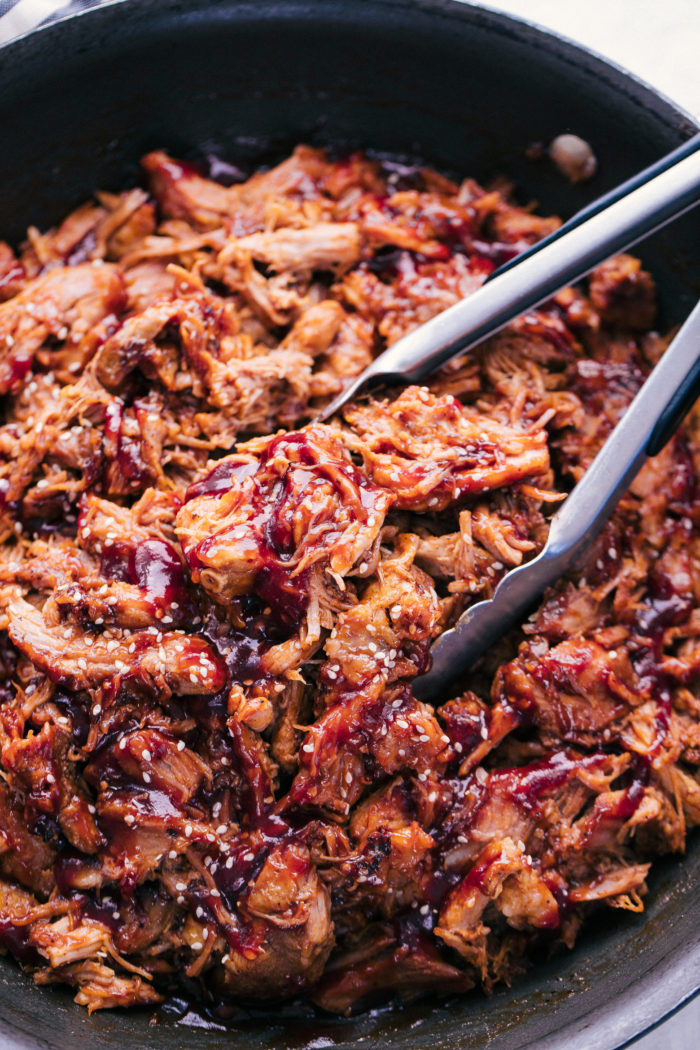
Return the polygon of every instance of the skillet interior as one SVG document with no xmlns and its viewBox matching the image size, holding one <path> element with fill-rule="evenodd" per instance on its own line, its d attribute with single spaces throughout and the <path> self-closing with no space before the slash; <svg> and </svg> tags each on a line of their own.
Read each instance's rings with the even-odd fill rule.
<svg viewBox="0 0 700 1050">
<path fill-rule="evenodd" d="M 3 49 L 0 67 L 0 120 L 4 174 L 0 211 L 0 231 L 8 240 L 20 239 L 28 222 L 49 226 L 97 188 L 118 189 L 134 183 L 139 155 L 161 145 L 180 155 L 212 150 L 230 159 L 254 163 L 280 154 L 297 141 L 353 145 L 424 157 L 435 166 L 484 179 L 503 171 L 517 180 L 521 199 L 539 199 L 543 210 L 566 215 L 662 154 L 695 130 L 692 120 L 624 73 L 569 44 L 498 14 L 442 0 L 252 0 L 248 3 L 231 0 L 126 0 L 55 25 Z M 590 927 L 573 952 L 533 971 L 514 987 L 485 1000 L 478 994 L 447 1006 L 418 1004 L 349 1021 L 286 1019 L 273 1004 L 265 1021 L 249 1021 L 224 1034 L 149 1022 L 148 1013 L 88 1015 L 60 991 L 36 989 L 8 960 L 0 960 L 0 1041 L 10 1050 L 41 1047 L 68 1050 L 84 1039 L 96 1050 L 116 1045 L 128 1050 L 181 1050 L 375 1046 L 464 1050 L 474 1047 L 611 1050 L 661 1017 L 700 986 L 700 908 L 693 888 L 700 876 L 700 842 L 696 836 L 686 856 L 655 865 L 645 916 L 632 917 L 608 911 Z M 692 213 L 645 245 L 640 254 L 659 281 L 666 323 L 683 319 L 700 288 L 700 216 Z M 598 176 L 583 187 L 571 188 L 545 163 L 525 160 L 524 148 L 570 128 L 591 141 L 601 162 Z"/>
</svg>

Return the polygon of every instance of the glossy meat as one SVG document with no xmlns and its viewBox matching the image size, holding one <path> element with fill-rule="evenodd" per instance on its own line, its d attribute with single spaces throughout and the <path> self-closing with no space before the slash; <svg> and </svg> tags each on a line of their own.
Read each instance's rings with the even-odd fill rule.
<svg viewBox="0 0 700 1050">
<path fill-rule="evenodd" d="M 558 226 L 496 189 L 352 155 L 335 158 L 303 145 L 279 165 L 227 186 L 159 151 L 143 158 L 146 188 L 101 194 L 44 234 L 32 228 L 17 252 L 0 243 L 0 943 L 41 983 L 67 982 L 88 1010 L 158 1003 L 175 991 L 210 1003 L 306 997 L 323 1010 L 343 1013 L 422 993 L 454 994 L 513 980 L 534 957 L 569 945 L 597 906 L 640 911 L 654 856 L 683 849 L 687 832 L 700 821 L 700 566 L 697 415 L 641 473 L 583 562 L 449 694 L 418 703 L 410 681 L 427 668 L 434 639 L 546 541 L 550 513 L 588 465 L 667 343 L 655 332 L 654 280 L 628 255 L 607 262 L 582 289 L 569 288 L 421 386 L 364 397 L 327 424 L 312 423 L 315 412 L 384 347 L 480 285 L 491 270 Z"/>
</svg>

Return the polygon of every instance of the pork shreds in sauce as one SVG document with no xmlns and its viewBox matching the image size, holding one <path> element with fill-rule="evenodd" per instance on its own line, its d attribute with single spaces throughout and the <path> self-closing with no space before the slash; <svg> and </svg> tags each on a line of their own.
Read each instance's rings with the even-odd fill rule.
<svg viewBox="0 0 700 1050">
<path fill-rule="evenodd" d="M 489 595 L 502 574 L 542 548 L 553 508 L 584 471 L 660 354 L 652 278 L 628 255 L 600 266 L 584 291 L 567 290 L 437 375 L 430 384 L 358 401 L 329 423 L 311 423 L 315 412 L 383 348 L 479 286 L 489 272 L 558 225 L 510 202 L 508 192 L 345 155 L 340 161 L 303 146 L 279 166 L 227 187 L 158 151 L 143 158 L 146 189 L 100 194 L 46 234 L 31 228 L 19 255 L 0 245 L 1 704 L 0 709 L 0 941 L 41 983 L 66 982 L 89 1009 L 159 1002 L 184 982 L 215 1000 L 306 996 L 326 1011 L 347 1012 L 398 995 L 458 992 L 514 979 L 535 952 L 569 946 L 595 907 L 641 910 L 651 859 L 683 848 L 688 828 L 700 821 L 698 472 L 700 452 L 693 419 L 641 473 L 580 568 L 547 593 L 535 615 L 497 646 L 451 696 L 418 703 L 410 681 L 428 667 L 430 645 L 470 603 Z"/>
</svg>

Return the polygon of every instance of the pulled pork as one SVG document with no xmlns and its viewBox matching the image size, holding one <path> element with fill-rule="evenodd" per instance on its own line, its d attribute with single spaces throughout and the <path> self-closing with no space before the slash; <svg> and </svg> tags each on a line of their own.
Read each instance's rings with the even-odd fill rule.
<svg viewBox="0 0 700 1050">
<path fill-rule="evenodd" d="M 359 400 L 328 424 L 311 422 L 315 413 L 387 345 L 480 286 L 488 273 L 558 225 L 469 180 L 458 185 L 435 173 L 300 147 L 280 165 L 228 186 L 157 151 L 143 158 L 146 189 L 100 195 L 44 235 L 33 228 L 18 255 L 1 244 L 0 380 L 0 941 L 41 983 L 68 982 L 88 1009 L 156 1003 L 185 986 L 206 989 L 207 1001 L 305 995 L 325 1011 L 348 1012 L 396 995 L 458 992 L 514 979 L 534 952 L 571 944 L 592 907 L 641 910 L 652 857 L 684 848 L 687 829 L 700 821 L 700 589 L 697 418 L 646 465 L 587 556 L 450 694 L 421 704 L 410 682 L 428 667 L 430 645 L 473 602 L 489 594 L 506 571 L 542 549 L 552 508 L 583 473 L 665 347 L 654 326 L 654 282 L 632 257 L 618 257 L 594 272 L 587 291 L 568 289 L 436 375 L 430 385 Z"/>
</svg>

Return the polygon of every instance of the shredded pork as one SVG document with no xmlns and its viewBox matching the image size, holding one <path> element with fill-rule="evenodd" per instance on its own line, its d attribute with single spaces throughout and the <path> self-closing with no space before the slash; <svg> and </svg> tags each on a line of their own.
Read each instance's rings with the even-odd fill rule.
<svg viewBox="0 0 700 1050">
<path fill-rule="evenodd" d="M 322 1009 L 343 1013 L 398 996 L 454 993 L 513 979 L 536 953 L 571 945 L 593 907 L 640 910 L 653 857 L 683 850 L 688 829 L 700 821 L 700 563 L 697 416 L 641 473 L 581 565 L 548 592 L 531 618 L 499 643 L 450 694 L 418 703 L 410 682 L 428 667 L 430 645 L 473 602 L 491 594 L 502 574 L 542 549 L 551 511 L 584 471 L 666 345 L 655 331 L 654 281 L 626 255 L 600 266 L 585 289 L 566 290 L 421 386 L 359 400 L 327 424 L 313 415 L 387 345 L 478 287 L 488 273 L 558 225 L 471 181 L 457 184 L 433 172 L 300 148 L 278 166 L 227 186 L 159 151 L 143 158 L 145 189 L 101 194 L 45 234 L 32 228 L 18 254 L 0 244 L 0 940 L 39 983 L 68 982 L 89 1010 L 160 1002 L 177 990 L 206 988 L 207 1002 L 307 996 Z"/>
</svg>

